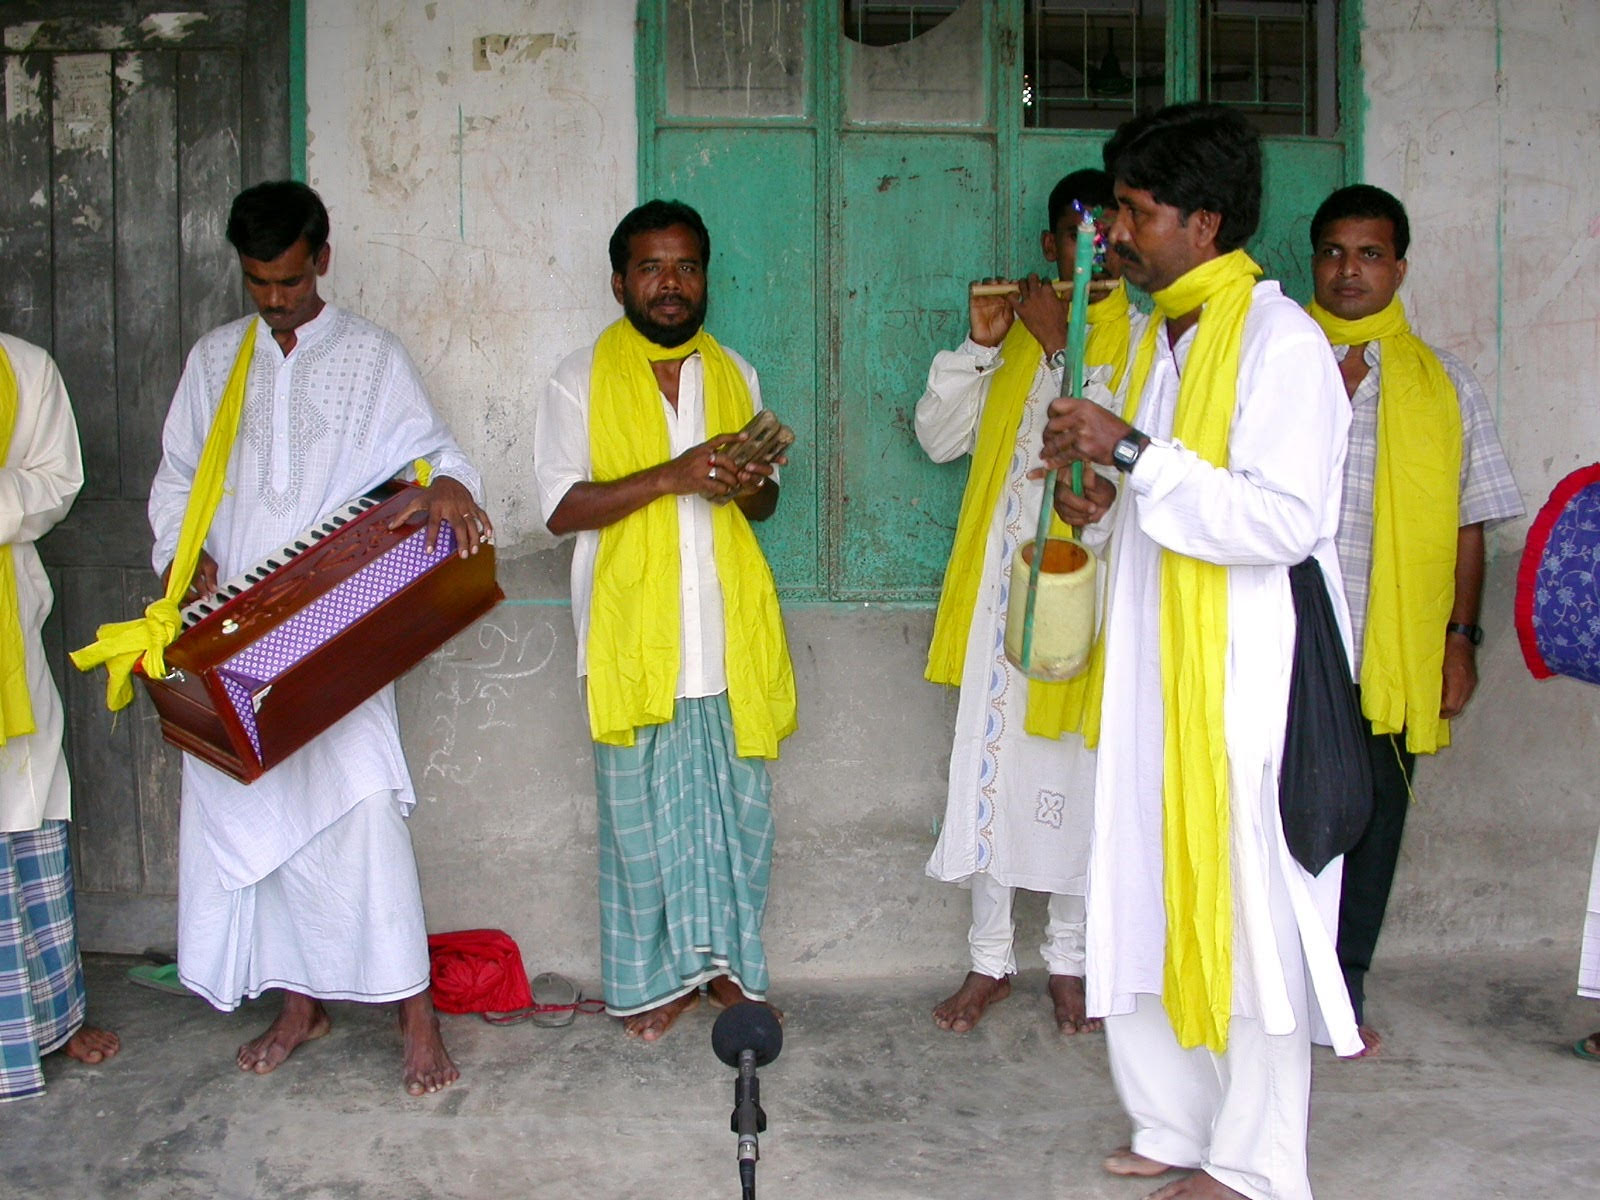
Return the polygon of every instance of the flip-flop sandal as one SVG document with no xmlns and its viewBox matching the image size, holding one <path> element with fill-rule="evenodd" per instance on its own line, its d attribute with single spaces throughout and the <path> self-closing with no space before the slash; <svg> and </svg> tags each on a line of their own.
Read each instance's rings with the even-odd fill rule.
<svg viewBox="0 0 1600 1200">
<path fill-rule="evenodd" d="M 1578 1057 L 1593 1062 L 1600 1062 L 1600 1054 L 1588 1049 L 1587 1044 L 1590 1040 L 1591 1035 L 1580 1039 L 1573 1043 L 1571 1048 L 1573 1053 Z"/>
<path fill-rule="evenodd" d="M 530 982 L 534 1003 L 525 1008 L 508 1012 L 483 1012 L 483 1020 L 494 1025 L 509 1025 L 526 1021 L 547 1028 L 561 1028 L 571 1024 L 578 1013 L 597 1014 L 604 1012 L 604 1001 L 585 998 L 571 981 L 556 973 L 546 972 L 534 977 Z"/>
<path fill-rule="evenodd" d="M 129 981 L 139 986 L 173 995 L 186 996 L 196 995 L 179 980 L 176 963 L 166 964 L 141 964 L 130 967 L 126 974 Z"/>
</svg>

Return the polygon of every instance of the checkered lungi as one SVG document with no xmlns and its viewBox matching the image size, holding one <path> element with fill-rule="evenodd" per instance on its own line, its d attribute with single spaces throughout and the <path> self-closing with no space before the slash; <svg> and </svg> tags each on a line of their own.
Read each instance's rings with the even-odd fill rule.
<svg viewBox="0 0 1600 1200">
<path fill-rule="evenodd" d="M 47 821 L 36 831 L 0 833 L 0 1102 L 41 1094 L 45 1088 L 40 1058 L 64 1045 L 85 1021 L 86 997 L 76 934 L 73 883 L 66 821 Z"/>
<path fill-rule="evenodd" d="M 678 700 L 672 722 L 638 729 L 632 748 L 595 744 L 599 829 L 602 978 L 608 1012 L 620 1017 L 654 1008 L 720 975 L 727 975 L 752 999 L 764 999 L 769 977 L 761 935 L 768 890 L 774 830 L 770 806 L 770 778 L 764 760 L 738 758 L 727 694 Z"/>
</svg>

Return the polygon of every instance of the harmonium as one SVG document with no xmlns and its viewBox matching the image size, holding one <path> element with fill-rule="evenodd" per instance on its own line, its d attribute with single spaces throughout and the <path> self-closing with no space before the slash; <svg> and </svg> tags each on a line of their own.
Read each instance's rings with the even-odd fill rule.
<svg viewBox="0 0 1600 1200">
<path fill-rule="evenodd" d="M 504 596 L 495 579 L 495 555 L 490 543 L 465 558 L 457 556 L 453 529 L 441 522 L 432 550 L 426 548 L 426 523 L 388 527 L 418 492 L 417 484 L 393 479 L 366 493 L 211 594 L 182 608 L 182 632 L 164 653 L 168 676 L 158 680 L 139 672 L 157 709 L 165 739 L 244 783 L 254 781 L 491 609 Z"/>
</svg>

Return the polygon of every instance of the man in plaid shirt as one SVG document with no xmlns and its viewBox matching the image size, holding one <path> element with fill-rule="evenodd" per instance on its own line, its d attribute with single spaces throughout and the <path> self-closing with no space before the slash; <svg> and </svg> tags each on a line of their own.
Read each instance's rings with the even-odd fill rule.
<svg viewBox="0 0 1600 1200">
<path fill-rule="evenodd" d="M 1354 673 L 1362 685 L 1364 713 L 1374 721 L 1371 742 L 1375 808 L 1364 838 L 1346 855 L 1337 949 L 1368 1055 L 1378 1052 L 1381 1040 L 1364 1018 L 1364 981 L 1383 920 L 1400 846 L 1416 752 L 1430 753 L 1449 743 L 1448 720 L 1462 712 L 1477 684 L 1475 653 L 1483 634 L 1478 624 L 1486 526 L 1524 513 L 1482 386 L 1459 358 L 1427 346 L 1411 334 L 1396 293 L 1406 274 L 1409 226 L 1403 205 L 1389 193 L 1365 184 L 1338 189 L 1318 208 L 1311 225 L 1315 298 L 1312 314 L 1329 334 L 1352 407 L 1337 546 L 1351 617 Z M 1422 592 L 1440 619 L 1425 621 L 1418 648 L 1411 678 L 1423 681 L 1427 707 L 1438 697 L 1438 718 L 1414 702 L 1385 710 L 1374 694 L 1383 671 L 1385 624 L 1416 622 Z M 1446 527 L 1444 552 L 1434 570 L 1420 563 L 1413 523 L 1455 512 L 1453 581 Z M 1419 466 L 1437 482 L 1432 496 L 1413 468 Z M 1459 415 L 1459 470 L 1453 465 Z"/>
</svg>

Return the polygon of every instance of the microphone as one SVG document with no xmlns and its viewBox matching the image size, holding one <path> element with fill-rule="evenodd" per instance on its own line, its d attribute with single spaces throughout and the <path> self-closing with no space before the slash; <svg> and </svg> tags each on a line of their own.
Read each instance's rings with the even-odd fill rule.
<svg viewBox="0 0 1600 1200">
<path fill-rule="evenodd" d="M 731 1130 L 738 1134 L 738 1158 L 743 1200 L 755 1200 L 755 1165 L 759 1157 L 758 1134 L 766 1129 L 766 1115 L 760 1105 L 756 1068 L 768 1064 L 778 1057 L 782 1046 L 782 1028 L 770 1009 L 764 1004 L 744 1000 L 725 1009 L 714 1024 L 712 1032 L 713 1049 L 719 1059 L 739 1072 L 735 1085 L 735 1105 L 730 1122 Z"/>
</svg>

